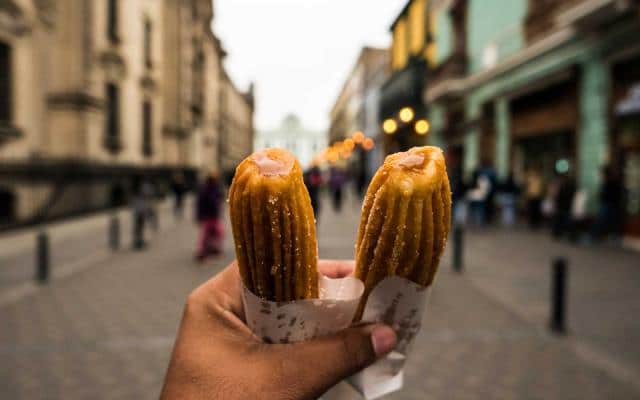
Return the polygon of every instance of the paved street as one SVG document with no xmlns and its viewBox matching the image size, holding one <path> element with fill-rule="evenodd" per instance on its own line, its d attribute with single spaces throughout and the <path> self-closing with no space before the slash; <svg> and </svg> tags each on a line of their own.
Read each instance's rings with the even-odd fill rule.
<svg viewBox="0 0 640 400">
<path fill-rule="evenodd" d="M 640 348 L 640 324 L 633 318 L 640 310 L 640 269 L 637 264 L 638 255 L 610 249 L 589 250 L 551 242 L 543 235 L 518 232 L 468 232 L 465 274 L 452 273 L 447 253 L 426 316 L 425 324 L 408 365 L 406 389 L 387 398 L 394 399 L 640 399 Z M 54 268 L 70 271 L 55 278 L 50 284 L 0 301 L 0 397 L 11 399 L 154 399 L 158 395 L 184 300 L 189 291 L 215 273 L 233 258 L 232 243 L 227 239 L 225 256 L 204 266 L 192 263 L 196 231 L 188 219 L 177 223 L 163 213 L 160 231 L 153 235 L 149 251 L 138 253 L 126 250 L 89 260 L 93 253 L 104 252 L 106 245 L 106 218 L 75 228 L 61 228 L 59 244 L 67 256 L 57 258 Z M 566 254 L 571 258 L 570 335 L 563 339 L 546 333 L 549 259 L 553 254 Z M 325 204 L 319 226 L 320 253 L 323 258 L 352 258 L 353 242 L 358 221 L 358 204 L 350 199 L 339 218 Z M 25 276 L 14 272 L 32 270 L 31 235 L 0 238 L 0 297 L 26 282 Z M 353 389 L 342 384 L 325 396 L 329 399 L 357 399 Z M 84 267 L 68 269 L 69 264 L 80 264 Z"/>
</svg>

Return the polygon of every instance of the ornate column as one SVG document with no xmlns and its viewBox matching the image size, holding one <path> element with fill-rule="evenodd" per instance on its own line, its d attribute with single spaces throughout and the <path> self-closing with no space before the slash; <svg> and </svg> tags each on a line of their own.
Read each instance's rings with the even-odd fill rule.
<svg viewBox="0 0 640 400">
<path fill-rule="evenodd" d="M 508 177 L 511 172 L 510 165 L 510 149 L 511 145 L 510 128 L 510 116 L 509 103 L 507 99 L 503 97 L 501 97 L 496 100 L 494 105 L 495 109 L 495 120 L 494 118 L 496 137 L 496 147 L 495 151 L 496 157 L 496 167 L 498 178 L 502 180 Z"/>
<path fill-rule="evenodd" d="M 579 188 L 587 191 L 589 200 L 589 209 L 593 211 L 597 203 L 597 192 L 600 181 L 600 170 L 608 161 L 608 132 L 609 128 L 608 109 L 611 89 L 609 68 L 603 60 L 601 55 L 594 53 L 588 55 L 581 66 L 581 74 L 579 86 L 579 122 L 577 146 L 577 176 Z"/>
</svg>

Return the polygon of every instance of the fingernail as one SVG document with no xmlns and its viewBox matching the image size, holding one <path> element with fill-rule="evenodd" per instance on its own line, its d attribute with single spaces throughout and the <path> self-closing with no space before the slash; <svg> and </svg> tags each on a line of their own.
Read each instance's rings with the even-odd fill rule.
<svg viewBox="0 0 640 400">
<path fill-rule="evenodd" d="M 395 348 L 396 342 L 396 334 L 391 328 L 387 326 L 382 325 L 374 328 L 372 332 L 371 336 L 373 347 L 375 354 L 379 357 L 385 355 Z"/>
</svg>

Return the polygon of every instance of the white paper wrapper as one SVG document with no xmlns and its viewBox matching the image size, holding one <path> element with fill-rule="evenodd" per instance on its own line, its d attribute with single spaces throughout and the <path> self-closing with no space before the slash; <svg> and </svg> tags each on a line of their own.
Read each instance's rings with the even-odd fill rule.
<svg viewBox="0 0 640 400">
<path fill-rule="evenodd" d="M 377 323 L 383 323 L 393 327 L 397 334 L 398 342 L 395 350 L 385 357 L 363 371 L 348 379 L 349 383 L 367 399 L 372 400 L 400 389 L 403 385 L 403 367 L 409 353 L 411 344 L 421 327 L 423 313 L 430 290 L 404 278 L 395 276 L 386 278 L 375 287 L 367 300 L 362 320 L 366 322 Z"/>
<path fill-rule="evenodd" d="M 300 300 L 288 302 L 280 302 L 266 301 L 256 296 L 245 287 L 243 293 L 243 300 L 247 324 L 252 331 L 266 343 L 292 343 L 332 334 L 340 331 L 350 326 L 364 290 L 364 284 L 353 276 L 339 279 L 331 279 L 320 275 L 319 282 L 319 299 Z"/>
<path fill-rule="evenodd" d="M 243 299 L 246 318 L 249 328 L 266 343 L 292 343 L 311 339 L 336 333 L 350 326 L 364 290 L 364 283 L 353 277 L 334 279 L 321 276 L 319 282 L 319 299 L 282 302 L 265 301 L 244 287 Z M 367 399 L 371 400 L 400 389 L 403 384 L 403 367 L 412 342 L 421 327 L 422 316 L 429 290 L 401 277 L 387 277 L 377 285 L 368 298 L 363 317 L 363 322 L 381 322 L 393 327 L 398 334 L 398 343 L 394 351 L 368 368 L 350 378 L 349 383 Z"/>
</svg>

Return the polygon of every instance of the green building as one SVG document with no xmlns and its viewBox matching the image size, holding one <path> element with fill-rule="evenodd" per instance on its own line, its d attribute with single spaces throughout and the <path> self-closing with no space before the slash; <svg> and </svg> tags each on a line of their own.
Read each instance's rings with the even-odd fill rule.
<svg viewBox="0 0 640 400">
<path fill-rule="evenodd" d="M 518 180 L 528 168 L 537 167 L 548 181 L 556 171 L 567 171 L 575 177 L 579 189 L 587 193 L 588 209 L 592 215 L 597 207 L 601 170 L 605 166 L 614 167 L 622 173 L 627 189 L 628 235 L 640 237 L 640 41 L 640 14 L 637 1 L 568 0 L 560 1 L 522 0 L 452 0 L 432 2 L 435 62 L 430 68 L 424 95 L 431 124 L 430 142 L 445 148 L 450 165 L 460 168 L 467 177 L 482 163 L 493 164 L 501 179 L 513 174 Z"/>
</svg>

